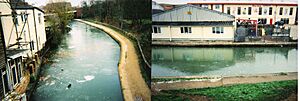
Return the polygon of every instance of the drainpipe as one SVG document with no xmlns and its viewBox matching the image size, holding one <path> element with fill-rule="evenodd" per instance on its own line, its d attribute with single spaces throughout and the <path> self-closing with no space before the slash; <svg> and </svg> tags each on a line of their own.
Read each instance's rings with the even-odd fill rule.
<svg viewBox="0 0 300 101">
<path fill-rule="evenodd" d="M 172 37 L 171 28 L 171 24 L 169 27 L 170 38 L 169 41 L 172 41 Z"/>
<path fill-rule="evenodd" d="M 35 13 L 35 9 L 33 7 L 33 14 L 34 20 L 35 32 L 36 38 L 37 50 L 39 53 L 39 48 L 37 35 L 37 31 L 36 22 Z"/>
</svg>

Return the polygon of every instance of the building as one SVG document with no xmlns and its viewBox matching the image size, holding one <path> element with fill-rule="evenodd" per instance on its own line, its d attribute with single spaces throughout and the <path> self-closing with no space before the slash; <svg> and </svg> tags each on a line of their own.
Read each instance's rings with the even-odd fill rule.
<svg viewBox="0 0 300 101">
<path fill-rule="evenodd" d="M 239 22 L 238 18 L 239 19 L 242 19 L 257 20 L 259 24 L 263 25 L 267 24 L 272 25 L 277 21 L 282 21 L 286 24 L 297 24 L 297 17 L 298 13 L 297 9 L 297 0 L 198 0 L 198 1 L 187 3 L 190 4 L 195 5 L 201 7 L 225 13 L 235 16 L 236 21 Z"/>
<path fill-rule="evenodd" d="M 27 86 L 29 82 L 30 76 L 36 76 L 36 73 L 31 72 L 29 75 L 29 71 L 37 71 L 40 63 L 40 57 L 44 54 L 42 54 L 45 47 L 46 37 L 44 19 L 44 12 L 40 9 L 36 7 L 31 6 L 27 3 L 21 0 L 12 0 L 8 2 L 4 0 L 0 0 L 3 3 L 0 3 L 0 31 L 2 44 L 4 52 L 0 51 L 0 59 L 4 58 L 5 62 L 5 67 L 1 67 L 1 90 L 1 94 L 0 99 L 9 100 L 22 100 L 26 99 L 25 91 Z M 19 4 L 15 5 L 16 1 Z M 3 60 L 0 61 L 3 62 Z"/>
<path fill-rule="evenodd" d="M 181 6 L 165 12 L 152 15 L 152 40 L 167 40 L 171 41 L 176 40 L 222 40 L 233 41 L 234 39 L 234 33 L 235 29 L 234 24 L 235 19 L 234 16 L 223 13 L 216 11 L 199 7 L 200 6 L 188 5 L 183 5 Z"/>
<path fill-rule="evenodd" d="M 24 42 L 32 42 L 31 48 L 32 48 L 33 53 L 37 53 L 37 51 L 39 55 L 41 55 L 41 51 L 45 46 L 46 40 L 47 42 L 45 31 L 44 15 L 44 11 L 37 7 L 36 7 L 29 5 L 26 5 L 22 6 L 16 6 L 15 9 L 17 13 L 17 14 L 21 14 L 23 16 L 20 16 L 20 25 L 23 27 L 19 27 L 17 28 L 28 27 L 26 28 L 22 28 L 25 29 L 23 33 L 24 33 Z M 26 49 L 30 49 L 29 45 L 27 45 Z M 23 25 L 25 26 L 22 26 Z"/>
</svg>

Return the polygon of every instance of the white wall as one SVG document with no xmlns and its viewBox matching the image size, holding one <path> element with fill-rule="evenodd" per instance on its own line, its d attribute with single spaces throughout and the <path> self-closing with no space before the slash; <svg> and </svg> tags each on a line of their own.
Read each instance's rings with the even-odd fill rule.
<svg viewBox="0 0 300 101">
<path fill-rule="evenodd" d="M 221 26 L 224 27 L 224 33 L 220 34 L 214 34 L 212 31 L 212 27 L 218 27 L 216 26 L 191 26 L 192 33 L 181 33 L 180 28 L 185 26 L 159 26 L 157 27 L 161 27 L 161 33 L 152 33 L 152 40 L 234 40 L 234 26 Z M 155 24 L 154 26 L 156 26 Z M 221 27 L 220 25 L 219 27 Z"/>
<path fill-rule="evenodd" d="M 44 21 L 44 13 L 36 9 L 34 9 L 36 22 L 37 34 L 39 49 L 40 50 L 45 46 L 46 40 L 45 24 Z M 39 20 L 39 13 L 40 15 L 40 23 Z"/>
<path fill-rule="evenodd" d="M 227 7 L 230 7 L 230 14 L 235 16 L 235 19 L 241 18 L 239 19 L 245 19 L 258 20 L 258 18 L 267 18 L 267 24 L 270 24 L 270 19 L 273 19 L 272 23 L 273 25 L 276 21 L 280 21 L 282 17 L 283 18 L 289 18 L 289 24 L 294 24 L 295 22 L 296 12 L 297 6 L 285 6 L 267 5 L 224 5 L 224 12 L 222 13 L 227 13 Z M 213 10 L 215 10 L 221 12 L 222 12 L 222 5 L 220 5 L 220 9 L 215 9 L 215 5 L 211 6 L 209 3 L 209 8 L 210 10 L 213 6 Z M 238 7 L 241 7 L 241 15 L 238 15 L 237 12 Z M 252 11 L 251 15 L 248 15 L 248 7 L 250 7 L 252 8 L 251 13 Z M 281 6 L 283 9 L 283 14 L 281 15 L 279 15 L 279 12 Z M 262 7 L 262 15 L 259 15 L 259 7 Z M 272 15 L 269 15 L 269 7 L 272 7 Z M 290 9 L 291 8 L 293 8 L 293 14 L 291 15 L 289 15 Z M 246 14 L 243 14 L 243 11 L 245 7 L 246 9 Z M 264 12 L 265 8 L 267 11 L 267 13 L 265 15 Z M 287 14 L 285 14 L 286 8 L 287 10 Z"/>
<path fill-rule="evenodd" d="M 28 19 L 26 24 L 24 20 L 23 22 L 20 15 L 17 16 L 18 20 L 17 30 L 18 32 L 18 36 L 16 33 L 16 29 L 14 25 L 12 16 L 11 15 L 11 9 L 10 9 L 8 4 L 2 3 L 0 3 L 0 9 L 1 15 L 5 15 L 6 14 L 11 16 L 2 16 L 1 19 L 3 27 L 5 42 L 7 48 L 11 45 L 16 43 L 18 41 L 16 40 L 18 37 L 23 38 L 18 42 L 27 43 L 27 45 L 24 45 L 20 48 L 23 49 L 28 49 L 30 50 L 30 46 L 29 42 L 32 41 L 34 42 L 34 50 L 31 52 L 32 51 L 28 51 L 27 55 L 31 57 L 33 54 L 39 51 L 45 46 L 46 38 L 45 28 L 44 17 L 44 13 L 36 9 L 28 8 L 30 9 L 18 9 L 16 10 L 17 14 L 25 13 L 28 14 Z M 16 45 L 12 47 L 9 48 L 18 48 L 18 46 Z M 41 22 L 39 22 L 39 13 L 41 18 Z M 22 33 L 21 35 L 22 28 L 23 29 L 24 29 Z M 36 26 L 35 24 L 36 22 Z M 37 33 L 37 37 L 36 35 Z"/>
<path fill-rule="evenodd" d="M 28 15 L 27 23 L 23 22 L 22 23 L 21 16 L 18 16 L 19 23 L 18 28 L 18 32 L 22 32 L 21 31 L 24 25 L 24 31 L 23 31 L 21 36 L 22 38 L 23 39 L 19 41 L 21 42 L 25 42 L 29 44 L 21 48 L 25 49 L 29 49 L 30 51 L 30 47 L 29 42 L 32 41 L 34 42 L 34 47 L 32 53 L 28 53 L 29 56 L 31 56 L 35 53 L 39 51 L 44 47 L 46 40 L 45 25 L 44 20 L 44 16 L 43 12 L 40 11 L 36 9 L 17 9 L 17 13 L 19 14 L 24 13 L 28 14 Z M 10 36 L 10 40 L 15 40 L 17 36 L 14 34 Z M 39 12 L 40 14 L 41 19 L 40 21 L 42 22 L 39 22 Z M 8 42 L 11 44 L 12 44 L 12 42 Z M 16 48 L 15 46 L 14 48 Z M 19 34 L 20 36 L 20 33 Z"/>
</svg>

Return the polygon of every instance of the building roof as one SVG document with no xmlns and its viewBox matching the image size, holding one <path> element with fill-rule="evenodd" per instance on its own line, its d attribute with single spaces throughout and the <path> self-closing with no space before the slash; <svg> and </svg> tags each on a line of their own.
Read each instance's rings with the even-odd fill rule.
<svg viewBox="0 0 300 101">
<path fill-rule="evenodd" d="M 257 4 L 298 4 L 297 0 L 192 0 L 188 2 L 191 3 L 220 3 L 222 4 L 227 3 L 231 4 L 229 3 L 238 4 L 254 4 L 252 3 Z"/>
<path fill-rule="evenodd" d="M 29 50 L 27 49 L 8 49 L 10 50 L 6 50 L 7 56 L 8 57 L 13 59 L 19 57 L 20 56 L 24 56 L 25 52 Z"/>
<path fill-rule="evenodd" d="M 164 12 L 152 15 L 152 21 L 155 22 L 223 22 L 234 21 L 234 16 L 228 14 L 222 13 L 218 11 L 211 10 L 204 8 L 192 5 L 186 4 L 188 5 L 183 5 L 173 9 L 169 11 Z"/>
<path fill-rule="evenodd" d="M 40 8 L 29 5 L 19 5 L 15 7 L 14 8 L 18 10 L 25 9 L 36 9 L 44 13 L 45 12 L 41 9 Z"/>
<path fill-rule="evenodd" d="M 152 2 L 152 9 L 162 10 L 163 12 L 164 8 L 162 6 L 153 1 Z"/>
</svg>

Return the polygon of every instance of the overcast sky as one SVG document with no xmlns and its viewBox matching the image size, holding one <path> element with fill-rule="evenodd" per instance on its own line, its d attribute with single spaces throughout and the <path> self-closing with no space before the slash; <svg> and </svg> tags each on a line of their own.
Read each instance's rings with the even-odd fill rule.
<svg viewBox="0 0 300 101">
<path fill-rule="evenodd" d="M 47 4 L 49 0 L 24 0 L 30 4 L 34 4 L 34 6 L 40 7 L 38 6 L 46 5 Z M 70 1 L 72 6 L 79 6 L 82 1 L 86 1 L 84 0 L 68 0 L 66 1 Z"/>
</svg>

